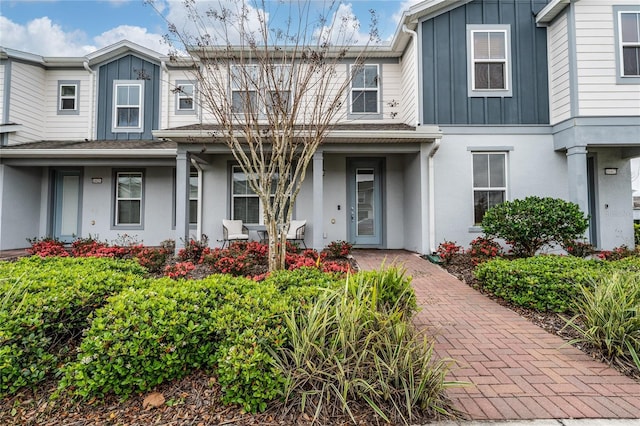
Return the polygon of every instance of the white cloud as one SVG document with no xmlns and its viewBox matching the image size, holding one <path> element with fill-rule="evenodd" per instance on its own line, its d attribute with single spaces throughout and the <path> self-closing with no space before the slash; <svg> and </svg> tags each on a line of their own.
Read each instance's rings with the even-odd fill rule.
<svg viewBox="0 0 640 426">
<path fill-rule="evenodd" d="M 86 34 L 78 30 L 70 32 L 65 32 L 59 25 L 53 24 L 51 20 L 47 17 L 38 18 L 28 22 L 26 25 L 17 24 L 4 17 L 0 16 L 0 34 L 2 34 L 2 45 L 14 49 L 46 56 L 83 56 L 88 53 L 95 50 L 95 46 L 90 45 L 86 43 Z"/>
<path fill-rule="evenodd" d="M 401 18 L 402 18 L 402 14 L 412 6 L 419 3 L 425 1 L 423 0 L 403 0 L 396 11 L 392 16 L 391 14 L 391 20 L 397 25 Z"/>
<path fill-rule="evenodd" d="M 363 29 L 361 25 L 360 21 L 353 11 L 353 7 L 351 3 L 341 3 L 329 19 L 328 23 L 314 32 L 314 37 L 321 37 L 333 44 L 338 45 L 365 44 L 370 41 L 371 35 L 368 28 Z"/>
<path fill-rule="evenodd" d="M 94 37 L 94 41 L 99 48 L 113 44 L 125 39 L 160 53 L 167 53 L 169 47 L 162 40 L 162 36 L 158 34 L 149 33 L 146 28 L 126 25 L 121 25 L 105 32 L 98 36 Z"/>
</svg>

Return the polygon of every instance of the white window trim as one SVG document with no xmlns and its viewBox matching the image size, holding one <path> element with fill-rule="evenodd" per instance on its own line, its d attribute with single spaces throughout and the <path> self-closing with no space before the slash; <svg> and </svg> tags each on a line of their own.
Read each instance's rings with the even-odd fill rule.
<svg viewBox="0 0 640 426">
<path fill-rule="evenodd" d="M 145 184 L 145 175 L 143 170 L 119 170 L 114 172 L 114 200 L 115 204 L 113 209 L 114 215 L 112 223 L 115 229 L 143 229 L 144 223 L 144 206 Z M 140 197 L 132 198 L 120 198 L 118 194 L 119 177 L 123 174 L 136 174 L 140 176 L 141 180 L 141 188 Z M 119 201 L 126 201 L 129 200 L 140 200 L 140 223 L 118 223 L 119 211 Z"/>
<path fill-rule="evenodd" d="M 624 13 L 640 13 L 640 6 L 630 5 L 625 6 L 613 6 L 614 18 L 614 32 L 615 40 L 616 62 L 616 84 L 640 84 L 640 76 L 629 76 L 623 75 L 623 47 L 622 36 L 621 15 Z"/>
<path fill-rule="evenodd" d="M 512 84 L 512 66 L 511 43 L 511 26 L 507 24 L 502 25 L 494 24 L 469 24 L 466 26 L 467 38 L 467 61 L 468 97 L 513 97 Z M 505 34 L 505 49 L 506 57 L 504 61 L 505 65 L 505 89 L 475 89 L 475 64 L 473 34 L 477 32 L 501 32 Z M 489 60 L 482 59 L 485 62 Z"/>
<path fill-rule="evenodd" d="M 191 201 L 196 201 L 196 221 L 192 223 L 189 219 L 189 225 L 192 227 L 197 226 L 200 220 L 199 214 L 200 210 L 201 187 L 202 185 L 202 177 L 199 171 L 192 169 L 190 172 L 190 178 L 197 178 L 197 192 L 195 197 L 191 197 L 191 191 L 189 191 L 189 201 L 191 205 Z M 190 215 L 192 214 L 190 209 Z"/>
<path fill-rule="evenodd" d="M 144 106 L 145 90 L 144 80 L 114 80 L 113 84 L 112 115 L 112 133 L 144 133 Z M 117 88 L 120 86 L 133 86 L 136 85 L 140 87 L 140 97 L 138 106 L 139 110 L 139 125 L 134 127 L 127 127 L 117 126 L 117 110 L 119 105 L 117 103 Z M 132 104 L 128 107 L 133 107 L 136 105 Z"/>
<path fill-rule="evenodd" d="M 196 113 L 196 108 L 197 86 L 196 82 L 188 80 L 176 80 L 175 85 L 176 89 L 178 89 L 184 86 L 192 85 L 192 96 L 188 96 L 184 94 L 181 90 L 176 90 L 175 96 L 175 113 L 179 115 L 181 114 L 186 115 L 191 115 Z M 190 99 L 192 100 L 192 104 L 191 108 L 181 108 L 180 103 L 180 99 Z"/>
<path fill-rule="evenodd" d="M 382 95 L 381 73 L 382 69 L 381 64 L 364 63 L 360 65 L 350 64 L 348 72 L 351 78 L 348 103 L 349 107 L 348 114 L 349 119 L 363 118 L 370 119 L 382 119 L 382 107 L 381 103 Z M 377 112 L 354 112 L 352 102 L 354 90 L 361 91 L 376 91 L 376 100 Z M 354 87 L 353 82 L 353 77 L 354 67 L 361 67 L 375 66 L 378 78 L 377 79 L 377 88 Z"/>
<path fill-rule="evenodd" d="M 258 109 L 257 113 L 260 120 L 265 119 L 267 114 L 267 100 L 271 92 L 276 92 L 277 88 L 273 87 L 273 84 L 268 82 L 266 76 L 259 76 L 257 73 L 262 72 L 260 65 L 248 64 L 232 64 L 229 70 L 229 98 L 233 110 L 233 96 L 234 92 L 250 92 L 256 94 L 256 106 Z M 251 87 L 254 82 L 248 81 L 245 88 L 241 87 L 236 87 L 233 76 L 234 75 L 233 68 L 254 68 L 256 73 L 255 79 L 264 84 L 260 86 L 256 84 L 255 87 Z M 289 98 L 288 109 L 291 111 L 293 101 L 292 96 L 295 91 L 293 80 L 288 88 Z M 293 67 L 288 64 L 274 64 L 273 67 L 284 68 L 288 68 L 290 73 L 293 72 Z M 236 112 L 232 110 L 232 113 L 236 118 L 245 117 L 245 111 L 240 111 Z M 284 88 L 290 84 L 285 84 L 285 87 L 279 89 L 280 93 L 285 92 Z M 248 88 L 254 90 L 244 90 Z M 289 77 L 292 79 L 295 77 Z"/>
<path fill-rule="evenodd" d="M 504 191 L 504 201 L 509 201 L 509 194 L 508 190 L 509 186 L 509 157 L 508 152 L 502 151 L 488 151 L 480 150 L 471 152 L 471 172 L 472 188 L 471 195 L 471 222 L 475 228 L 481 225 L 475 223 L 475 191 Z M 474 155 L 491 155 L 496 154 L 503 155 L 504 159 L 504 181 L 505 185 L 502 187 L 476 187 L 474 180 L 474 170 L 473 161 Z"/>
<path fill-rule="evenodd" d="M 58 94 L 57 115 L 79 115 L 79 102 L 80 80 L 58 80 Z M 62 86 L 75 86 L 75 94 L 73 97 L 67 96 L 62 95 Z M 74 109 L 62 109 L 62 103 L 63 99 L 74 99 Z"/>
</svg>

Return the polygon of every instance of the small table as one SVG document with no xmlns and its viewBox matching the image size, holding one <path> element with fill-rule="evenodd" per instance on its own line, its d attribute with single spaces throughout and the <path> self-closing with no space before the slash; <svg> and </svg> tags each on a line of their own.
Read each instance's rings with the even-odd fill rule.
<svg viewBox="0 0 640 426">
<path fill-rule="evenodd" d="M 265 225 L 257 225 L 259 224 L 251 225 L 249 224 L 244 226 L 250 231 L 254 231 L 257 233 L 259 240 L 260 243 L 266 243 L 268 240 L 268 232 Z"/>
</svg>

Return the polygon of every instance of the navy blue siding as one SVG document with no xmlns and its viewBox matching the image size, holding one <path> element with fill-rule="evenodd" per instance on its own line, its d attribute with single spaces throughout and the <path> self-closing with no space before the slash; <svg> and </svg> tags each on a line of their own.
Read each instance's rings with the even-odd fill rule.
<svg viewBox="0 0 640 426">
<path fill-rule="evenodd" d="M 546 29 L 536 27 L 535 16 L 546 4 L 547 0 L 474 0 L 474 1 L 421 23 L 422 36 L 423 124 L 484 125 L 544 124 L 549 124 Z M 507 24 L 511 25 L 512 97 L 468 98 L 466 24 Z"/>
<path fill-rule="evenodd" d="M 160 88 L 160 69 L 158 65 L 145 60 L 133 55 L 127 55 L 99 67 L 99 75 L 97 121 L 97 140 L 148 140 L 153 138 L 151 131 L 158 128 L 159 122 Z M 112 133 L 113 107 L 113 80 L 140 80 L 145 79 L 144 90 L 143 133 Z"/>
</svg>

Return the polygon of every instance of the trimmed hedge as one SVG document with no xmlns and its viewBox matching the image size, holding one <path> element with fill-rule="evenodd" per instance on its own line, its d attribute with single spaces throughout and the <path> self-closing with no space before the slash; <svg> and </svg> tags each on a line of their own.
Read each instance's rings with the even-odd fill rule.
<svg viewBox="0 0 640 426">
<path fill-rule="evenodd" d="M 542 311 L 571 312 L 575 310 L 575 302 L 580 292 L 579 285 L 590 286 L 605 273 L 609 273 L 614 270 L 633 271 L 640 271 L 640 258 L 632 257 L 616 261 L 588 260 L 570 256 L 543 255 L 535 257 L 511 260 L 497 259 L 479 265 L 474 272 L 480 282 L 480 286 L 491 293 L 517 305 Z"/>
<path fill-rule="evenodd" d="M 275 348 L 284 343 L 283 314 L 290 310 L 289 298 L 274 285 L 226 275 L 213 275 L 205 279 L 194 281 L 157 280 L 147 288 L 126 290 L 110 299 L 106 306 L 96 311 L 92 324 L 80 346 L 77 361 L 64 367 L 61 388 L 70 388 L 72 393 L 86 397 L 93 395 L 101 396 L 111 392 L 125 397 L 134 392 L 145 392 L 160 383 L 181 377 L 199 368 L 217 368 L 218 379 L 223 391 L 223 402 L 240 404 L 248 411 L 264 410 L 267 402 L 276 398 L 282 393 L 284 378 L 273 366 L 267 348 Z"/>
<path fill-rule="evenodd" d="M 0 396 L 13 393 L 23 386 L 33 386 L 42 380 L 57 364 L 67 356 L 69 342 L 79 337 L 83 329 L 87 326 L 90 313 L 105 303 L 106 297 L 128 287 L 140 287 L 146 285 L 142 276 L 146 271 L 134 261 L 119 261 L 111 259 L 55 257 L 45 258 L 34 256 L 13 262 L 0 262 L 0 332 Z"/>
</svg>

